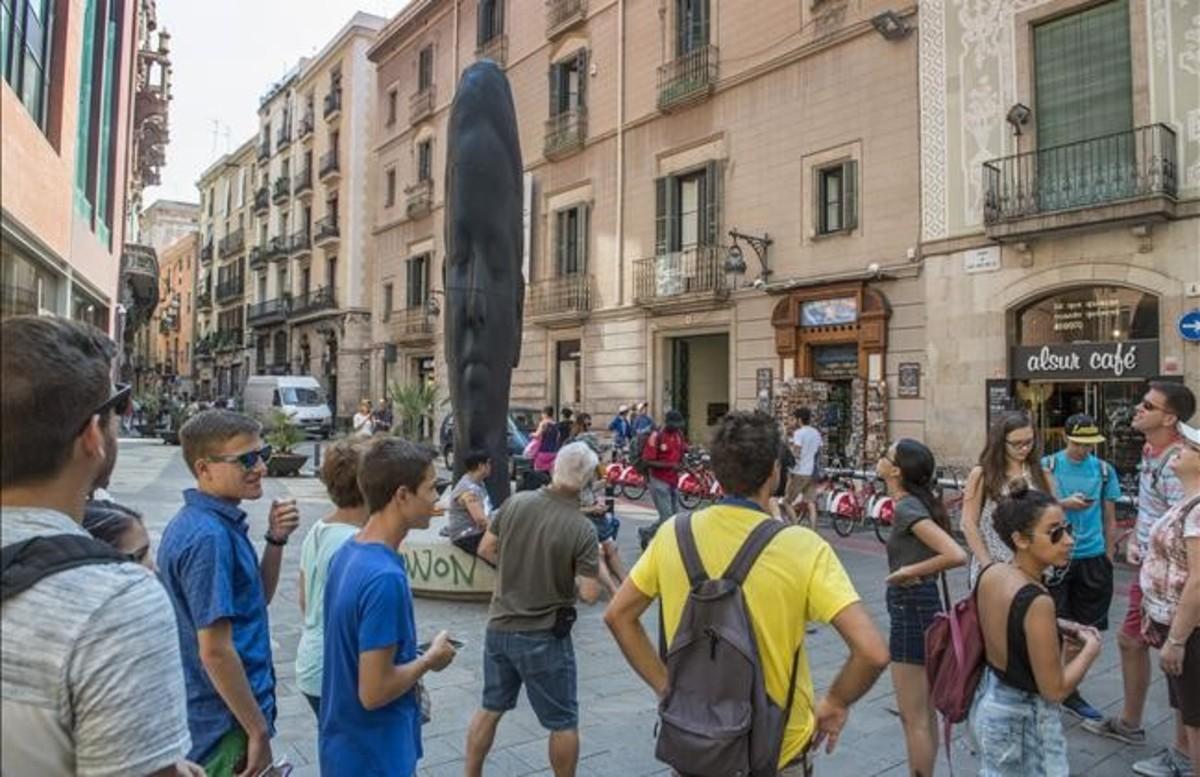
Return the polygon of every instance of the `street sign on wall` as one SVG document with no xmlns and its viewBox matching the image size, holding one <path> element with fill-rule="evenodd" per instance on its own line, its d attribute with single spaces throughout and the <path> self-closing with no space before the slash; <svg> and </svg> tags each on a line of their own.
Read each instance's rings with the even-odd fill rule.
<svg viewBox="0 0 1200 777">
<path fill-rule="evenodd" d="M 1011 376 L 1019 380 L 1093 380 L 1150 378 L 1159 374 L 1159 345 L 1157 340 L 1130 340 L 1104 343 L 1065 343 L 1036 346 L 1016 346 L 1012 348 Z"/>
<path fill-rule="evenodd" d="M 1183 313 L 1177 321 L 1177 329 L 1180 335 L 1185 341 L 1192 342 L 1200 342 L 1200 308 Z"/>
</svg>

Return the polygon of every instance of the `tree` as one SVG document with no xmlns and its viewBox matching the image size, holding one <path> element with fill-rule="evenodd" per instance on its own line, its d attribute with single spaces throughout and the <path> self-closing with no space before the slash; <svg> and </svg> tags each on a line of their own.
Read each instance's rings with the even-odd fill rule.
<svg viewBox="0 0 1200 777">
<path fill-rule="evenodd" d="M 437 385 L 431 381 L 404 385 L 392 383 L 390 390 L 394 413 L 399 422 L 393 428 L 393 433 L 416 442 L 427 442 L 431 436 L 435 411 L 439 404 Z M 428 418 L 429 424 L 423 423 Z"/>
</svg>

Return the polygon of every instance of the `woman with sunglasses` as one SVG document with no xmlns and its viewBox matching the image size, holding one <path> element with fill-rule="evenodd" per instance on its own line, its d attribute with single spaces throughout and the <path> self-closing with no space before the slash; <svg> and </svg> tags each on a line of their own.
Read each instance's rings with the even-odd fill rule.
<svg viewBox="0 0 1200 777">
<path fill-rule="evenodd" d="M 989 777 L 1028 775 L 1032 777 L 1066 777 L 1069 773 L 1065 739 L 1059 712 L 1060 702 L 1074 692 L 1101 650 L 1100 634 L 1094 628 L 1056 619 L 1054 602 L 1041 579 L 1047 568 L 1067 563 L 1074 543 L 1066 516 L 1053 495 L 1030 488 L 1024 477 L 1007 485 L 1008 496 L 1001 499 L 992 516 L 995 530 L 1013 557 L 1008 563 L 990 563 L 980 573 L 975 595 L 984 643 L 986 666 L 971 710 L 970 724 L 979 746 L 980 774 Z M 1065 663 L 1059 637 L 1080 645 L 1077 653 Z"/>
<path fill-rule="evenodd" d="M 937 579 L 942 572 L 966 564 L 966 554 L 950 534 L 950 523 L 945 507 L 934 494 L 936 463 L 932 453 L 923 443 L 910 439 L 901 439 L 892 445 L 878 461 L 875 471 L 885 482 L 895 505 L 895 517 L 887 545 L 888 575 L 886 597 L 890 626 L 891 673 L 904 732 L 911 774 L 933 775 L 937 746 L 935 711 L 929 700 L 929 690 L 925 670 L 924 634 L 942 608 Z"/>
<path fill-rule="evenodd" d="M 1040 463 L 1041 455 L 1032 419 L 1024 412 L 1012 411 L 1004 414 L 990 428 L 986 444 L 977 464 L 970 473 L 965 487 L 962 514 L 962 530 L 972 557 L 969 577 L 972 587 L 981 569 L 994 561 L 1008 561 L 1012 559 L 1012 552 L 993 527 L 993 515 L 998 501 L 1007 495 L 1007 483 L 1021 480 L 1030 488 L 1053 494 L 1051 485 Z"/>
</svg>

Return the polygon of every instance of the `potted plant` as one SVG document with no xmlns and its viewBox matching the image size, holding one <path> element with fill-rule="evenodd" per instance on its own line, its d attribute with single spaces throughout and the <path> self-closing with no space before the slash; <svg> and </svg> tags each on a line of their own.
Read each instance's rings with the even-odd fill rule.
<svg viewBox="0 0 1200 777">
<path fill-rule="evenodd" d="M 135 397 L 140 409 L 140 418 L 137 424 L 139 434 L 143 437 L 154 437 L 157 433 L 158 421 L 161 410 L 161 403 L 160 398 L 156 393 L 144 392 Z"/>
<path fill-rule="evenodd" d="M 397 423 L 393 428 L 393 433 L 415 442 L 426 442 L 432 435 L 434 413 L 438 404 L 438 386 L 432 382 L 402 385 L 394 382 L 390 391 Z"/>
<path fill-rule="evenodd" d="M 294 452 L 293 448 L 306 438 L 305 433 L 289 414 L 281 409 L 276 408 L 270 411 L 265 425 L 267 429 L 266 441 L 273 449 L 272 456 L 267 464 L 269 476 L 277 477 L 298 475 L 301 468 L 308 459 L 308 455 Z"/>
<path fill-rule="evenodd" d="M 184 424 L 193 414 L 188 407 L 176 398 L 170 398 L 165 401 L 168 424 L 160 429 L 159 435 L 167 445 L 180 445 L 179 431 Z"/>
</svg>

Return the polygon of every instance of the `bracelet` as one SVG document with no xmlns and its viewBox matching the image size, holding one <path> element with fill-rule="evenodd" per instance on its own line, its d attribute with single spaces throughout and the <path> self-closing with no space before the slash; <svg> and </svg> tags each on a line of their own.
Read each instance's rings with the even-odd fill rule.
<svg viewBox="0 0 1200 777">
<path fill-rule="evenodd" d="M 268 532 L 264 534 L 264 538 L 267 543 L 274 546 L 281 547 L 286 546 L 288 539 L 279 540 L 273 537 L 268 530 Z"/>
<path fill-rule="evenodd" d="M 1170 646 L 1182 648 L 1186 646 L 1186 640 L 1181 640 L 1173 638 L 1168 635 L 1165 639 L 1165 643 Z"/>
</svg>

